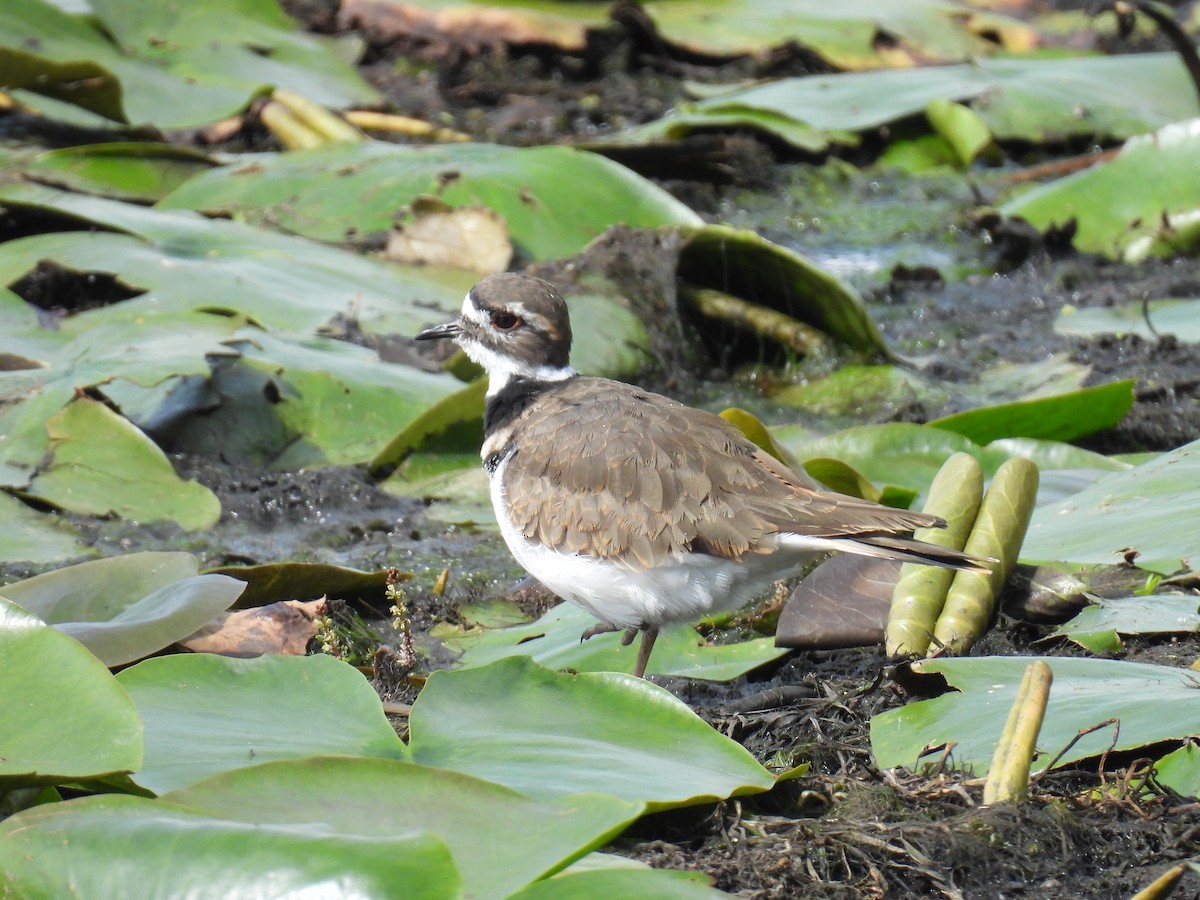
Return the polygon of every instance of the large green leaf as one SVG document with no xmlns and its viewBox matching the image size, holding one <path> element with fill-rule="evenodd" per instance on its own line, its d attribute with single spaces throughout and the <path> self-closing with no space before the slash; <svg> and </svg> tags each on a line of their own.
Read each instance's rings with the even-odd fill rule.
<svg viewBox="0 0 1200 900">
<path fill-rule="evenodd" d="M 288 87 L 320 103 L 337 106 L 374 101 L 378 96 L 323 38 L 299 32 L 273 0 L 211 0 L 202 4 L 147 4 L 133 0 L 89 0 L 94 17 L 71 16 L 44 0 L 24 0 L 5 6 L 0 18 L 0 71 L 4 84 L 24 88 L 22 100 L 37 107 L 40 95 L 72 102 L 110 118 L 167 128 L 187 128 L 206 124 L 241 111 L 253 97 L 275 86 Z"/>
<path fill-rule="evenodd" d="M 1155 765 L 1158 781 L 1184 796 L 1196 798 L 1200 796 L 1200 748 L 1193 744 L 1188 744 L 1158 760 Z"/>
<path fill-rule="evenodd" d="M 1080 492 L 1054 504 L 1036 508 L 1021 552 L 1024 559 L 1114 564 L 1131 557 L 1139 567 L 1168 574 L 1181 567 L 1195 568 L 1200 562 L 1200 443 L 1196 441 L 1127 471 L 1108 473 Z"/>
<path fill-rule="evenodd" d="M 774 779 L 744 748 L 714 731 L 673 695 L 645 680 L 613 673 L 563 674 L 544 669 L 525 657 L 512 657 L 478 668 L 434 672 L 414 704 L 410 720 L 410 751 L 414 762 L 460 771 L 503 784 L 539 799 L 599 790 L 630 801 L 647 803 L 654 808 L 684 805 L 769 789 Z"/>
<path fill-rule="evenodd" d="M 923 113 L 933 100 L 968 101 L 996 138 L 1035 142 L 1062 141 L 1079 136 L 1121 140 L 1196 115 L 1198 103 L 1184 66 L 1174 53 L 1056 59 L 991 59 L 962 65 L 788 78 L 721 94 L 686 105 L 666 117 L 617 136 L 620 140 L 637 142 L 681 136 L 697 128 L 742 126 L 766 130 L 811 152 L 827 150 L 832 144 L 857 144 L 858 134 Z"/>
<path fill-rule="evenodd" d="M 1123 647 L 1119 635 L 1184 634 L 1200 631 L 1200 596 L 1178 593 L 1162 593 L 1149 595 L 1109 598 L 1094 598 L 1093 603 L 1082 610 L 1072 619 L 1057 628 L 1049 637 L 1066 637 L 1094 652 L 1116 652 Z"/>
<path fill-rule="evenodd" d="M 272 763 L 222 774 L 162 798 L 216 818 L 277 827 L 303 826 L 312 831 L 343 837 L 374 838 L 382 834 L 394 838 L 432 833 L 450 847 L 467 896 L 479 898 L 503 898 L 528 883 L 546 876 L 612 838 L 639 815 L 642 806 L 597 793 L 536 801 L 500 785 L 455 772 L 386 759 L 320 757 Z M 519 834 L 519 853 L 513 850 Z"/>
<path fill-rule="evenodd" d="M 49 572 L 2 588 L 6 597 L 78 640 L 108 666 L 120 665 L 146 656 L 190 635 L 229 607 L 244 590 L 245 584 L 223 575 L 197 575 L 197 559 L 186 553 L 145 552 L 87 562 Z"/>
<path fill-rule="evenodd" d="M 129 697 L 102 663 L 76 641 L 43 623 L 35 616 L 0 595 L 0 719 L 5 723 L 0 732 L 0 785 L 66 782 L 137 770 L 142 763 L 142 725 Z"/>
<path fill-rule="evenodd" d="M 121 672 L 118 678 L 133 700 L 145 724 L 145 763 L 133 778 L 139 785 L 157 793 L 181 788 L 218 773 L 271 761 L 329 754 L 346 754 L 401 759 L 406 756 L 405 748 L 386 719 L 377 696 L 358 671 L 337 659 L 322 655 L 306 657 L 267 656 L 256 659 L 233 659 L 205 654 L 154 657 Z"/>
<path fill-rule="evenodd" d="M 448 648 L 462 652 L 456 663 L 461 667 L 477 667 L 510 656 L 527 656 L 546 668 L 585 672 L 631 670 L 636 653 L 634 648 L 621 646 L 619 633 L 602 634 L 581 642 L 582 632 L 596 623 L 595 617 L 573 604 L 563 603 L 550 610 L 535 622 L 506 628 L 470 632 L 441 638 Z M 710 644 L 690 626 L 684 625 L 663 629 L 656 642 L 647 673 L 721 681 L 730 680 L 785 654 L 787 649 L 775 647 L 771 637 L 720 645 Z"/>
<path fill-rule="evenodd" d="M 76 191 L 102 195 L 115 199 L 152 203 L 197 173 L 217 165 L 210 157 L 196 150 L 172 144 L 121 142 L 68 147 L 43 152 L 21 168 L 24 177 Z"/>
<path fill-rule="evenodd" d="M 1065 226 L 1071 220 L 1077 225 L 1071 242 L 1076 249 L 1134 262 L 1152 255 L 1164 256 L 1176 252 L 1194 252 L 1200 241 L 1200 170 L 1193 164 L 1200 147 L 1200 119 L 1195 118 L 1166 125 L 1154 133 L 1129 139 L 1116 158 L 1023 193 L 999 208 L 1004 215 L 1022 218 L 1040 229 Z"/>
<path fill-rule="evenodd" d="M 216 897 L 262 898 L 335 896 L 341 900 L 367 900 L 400 896 L 410 900 L 452 900 L 462 897 L 458 874 L 446 844 L 429 834 L 375 835 L 369 840 L 290 824 L 270 825 L 212 818 L 177 805 L 137 797 L 105 795 L 37 807 L 0 822 L 0 864 L 6 887 L 14 896 L 36 898 L 75 897 L 91 900 L 135 895 L 146 900 Z"/>
<path fill-rule="evenodd" d="M 952 765 L 980 776 L 986 772 L 1026 667 L 1038 658 L 1050 666 L 1054 678 L 1037 746 L 1040 752 L 1031 768 L 1039 769 L 1070 744 L 1059 764 L 1068 764 L 1112 750 L 1131 750 L 1200 733 L 1200 704 L 1196 703 L 1196 681 L 1188 670 L 1156 665 L 1099 659 L 1018 656 L 927 660 L 913 665 L 916 672 L 941 674 L 954 690 L 935 698 L 919 701 L 875 716 L 871 722 L 871 746 L 878 766 L 918 768 L 924 751 L 950 744 Z M 1115 718 L 1120 728 L 1110 725 L 1076 739 L 1079 732 Z"/>
<path fill-rule="evenodd" d="M 167 456 L 141 430 L 101 402 L 80 396 L 47 420 L 45 425 L 50 441 L 50 458 L 25 489 L 26 493 L 59 508 L 90 515 L 115 515 L 138 522 L 173 521 L 189 531 L 209 528 L 217 522 L 221 509 L 219 499 L 205 486 L 178 478 Z"/>
<path fill-rule="evenodd" d="M 162 200 L 159 207 L 195 209 L 210 213 L 235 214 L 253 223 L 268 222 L 280 228 L 320 240 L 334 242 L 390 229 L 396 210 L 422 194 L 434 194 L 451 206 L 484 206 L 498 211 L 505 219 L 514 242 L 524 254 L 539 260 L 575 254 L 612 224 L 646 227 L 700 224 L 699 216 L 661 189 L 618 164 L 597 155 L 565 147 L 513 148 L 478 143 L 412 148 L 377 141 L 282 154 L 260 155 L 196 176 Z"/>
</svg>

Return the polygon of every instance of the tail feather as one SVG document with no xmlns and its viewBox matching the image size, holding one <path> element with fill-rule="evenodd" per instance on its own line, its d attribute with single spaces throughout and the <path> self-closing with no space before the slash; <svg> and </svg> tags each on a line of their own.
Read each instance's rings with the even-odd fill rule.
<svg viewBox="0 0 1200 900">
<path fill-rule="evenodd" d="M 856 541 L 860 546 L 867 545 L 885 551 L 878 555 L 903 561 L 972 572 L 989 573 L 998 562 L 996 559 L 981 557 L 961 551 L 910 538 L 888 535 L 862 536 Z"/>
</svg>

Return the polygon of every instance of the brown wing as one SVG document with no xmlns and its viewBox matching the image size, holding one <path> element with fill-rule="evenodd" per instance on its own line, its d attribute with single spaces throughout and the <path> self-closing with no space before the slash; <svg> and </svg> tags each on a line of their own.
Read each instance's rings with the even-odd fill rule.
<svg viewBox="0 0 1200 900">
<path fill-rule="evenodd" d="M 630 551 L 643 566 L 657 565 L 673 552 L 691 550 L 737 559 L 759 549 L 764 536 L 783 531 L 826 538 L 869 533 L 902 533 L 937 521 L 931 517 L 808 488 L 807 481 L 750 443 L 736 428 L 718 417 L 628 385 L 599 379 L 576 378 L 547 389 L 516 423 L 520 444 L 505 466 L 504 485 L 514 525 L 530 538 L 566 552 L 580 552 L 608 558 Z"/>
</svg>

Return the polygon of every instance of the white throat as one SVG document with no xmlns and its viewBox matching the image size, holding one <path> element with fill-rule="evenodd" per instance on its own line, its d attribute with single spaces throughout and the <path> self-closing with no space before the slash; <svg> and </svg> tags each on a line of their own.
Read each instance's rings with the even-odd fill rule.
<svg viewBox="0 0 1200 900">
<path fill-rule="evenodd" d="M 547 382 L 563 381 L 575 375 L 575 370 L 569 366 L 530 365 L 529 363 L 498 353 L 473 340 L 461 340 L 460 345 L 469 358 L 484 368 L 489 378 L 487 396 L 491 397 L 499 393 L 515 377 Z"/>
</svg>

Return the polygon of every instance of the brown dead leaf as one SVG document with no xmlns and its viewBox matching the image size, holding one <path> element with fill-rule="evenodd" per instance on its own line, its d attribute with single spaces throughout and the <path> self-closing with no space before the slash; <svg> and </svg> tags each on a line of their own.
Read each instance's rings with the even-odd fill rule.
<svg viewBox="0 0 1200 900">
<path fill-rule="evenodd" d="M 588 30 L 584 24 L 554 15 L 526 10 L 467 5 L 441 10 L 424 9 L 415 4 L 383 0 L 342 0 L 338 15 L 338 30 L 360 30 L 373 42 L 386 43 L 402 39 L 415 40 L 438 46 L 452 47 L 475 53 L 484 48 L 505 44 L 537 44 L 554 46 L 569 53 L 585 49 Z"/>
<path fill-rule="evenodd" d="M 799 584 L 786 604 L 779 618 L 775 642 L 777 646 L 807 649 L 834 649 L 877 644 L 883 642 L 891 596 L 901 568 L 898 561 L 839 554 L 823 562 Z"/>
<path fill-rule="evenodd" d="M 493 210 L 482 207 L 451 208 L 438 198 L 422 197 L 414 201 L 405 220 L 397 224 L 389 236 L 384 256 L 394 261 L 408 264 L 455 268 L 482 274 L 489 274 L 506 271 L 514 254 L 505 219 Z"/>
<path fill-rule="evenodd" d="M 308 601 L 282 601 L 263 606 L 224 613 L 211 623 L 180 642 L 186 648 L 194 652 L 204 652 L 242 658 L 256 657 L 268 654 L 304 655 L 310 640 L 315 636 L 317 629 L 314 619 L 323 613 L 326 601 L 322 599 Z"/>
</svg>

